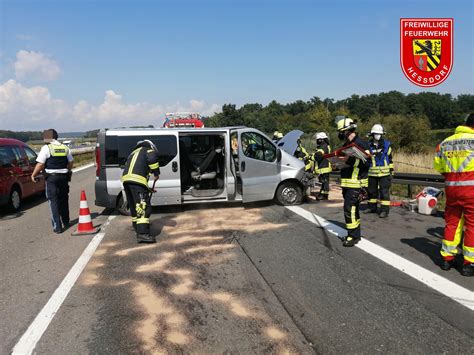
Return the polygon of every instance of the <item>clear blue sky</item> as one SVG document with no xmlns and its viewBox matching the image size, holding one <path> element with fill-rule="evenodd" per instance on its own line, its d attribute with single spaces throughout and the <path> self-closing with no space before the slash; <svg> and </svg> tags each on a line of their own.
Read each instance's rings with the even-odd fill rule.
<svg viewBox="0 0 474 355">
<path fill-rule="evenodd" d="M 15 77 L 13 65 L 17 51 L 24 50 L 44 53 L 59 65 L 62 74 L 55 80 L 45 83 L 24 78 L 19 81 L 25 86 L 40 85 L 48 88 L 52 96 L 72 104 L 82 99 L 95 106 L 103 101 L 105 91 L 110 89 L 123 95 L 127 102 L 146 102 L 164 104 L 194 99 L 216 104 L 257 102 L 266 103 L 274 98 L 282 103 L 314 96 L 340 98 L 354 94 L 377 93 L 382 91 L 399 90 L 406 93 L 424 90 L 413 85 L 404 76 L 399 65 L 399 17 L 453 17 L 455 22 L 455 47 L 453 72 L 445 82 L 432 90 L 454 94 L 473 93 L 473 2 L 466 0 L 424 1 L 308 1 L 294 0 L 212 1 L 208 0 L 180 1 L 44 1 L 0 0 L 0 76 L 0 84 Z"/>
</svg>

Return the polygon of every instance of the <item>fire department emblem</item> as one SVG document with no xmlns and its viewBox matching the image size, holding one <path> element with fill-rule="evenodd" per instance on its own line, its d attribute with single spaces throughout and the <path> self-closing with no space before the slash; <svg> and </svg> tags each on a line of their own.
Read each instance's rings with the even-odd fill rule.
<svg viewBox="0 0 474 355">
<path fill-rule="evenodd" d="M 444 81 L 449 75 L 452 69 L 453 61 L 453 19 L 413 19 L 407 18 L 400 21 L 400 35 L 401 67 L 406 77 L 413 83 L 419 86 L 426 87 L 430 87 L 438 85 Z"/>
</svg>

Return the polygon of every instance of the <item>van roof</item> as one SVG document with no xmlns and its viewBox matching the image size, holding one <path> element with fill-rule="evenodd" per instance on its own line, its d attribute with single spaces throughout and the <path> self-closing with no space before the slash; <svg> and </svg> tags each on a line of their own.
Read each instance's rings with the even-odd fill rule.
<svg viewBox="0 0 474 355">
<path fill-rule="evenodd" d="M 106 129 L 102 131 L 109 135 L 123 135 L 129 133 L 133 135 L 144 134 L 156 133 L 161 132 L 194 132 L 198 133 L 207 132 L 219 132 L 226 131 L 232 129 L 237 129 L 248 128 L 245 126 L 231 126 L 229 127 L 203 128 L 120 128 Z"/>
<path fill-rule="evenodd" d="M 11 138 L 0 138 L 0 146 L 9 145 L 18 145 L 25 146 L 27 145 L 23 142 L 19 140 Z"/>
</svg>

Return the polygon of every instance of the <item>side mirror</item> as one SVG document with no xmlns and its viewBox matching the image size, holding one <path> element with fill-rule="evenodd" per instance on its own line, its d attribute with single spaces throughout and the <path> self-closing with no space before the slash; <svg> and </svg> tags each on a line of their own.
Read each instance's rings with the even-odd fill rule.
<svg viewBox="0 0 474 355">
<path fill-rule="evenodd" d="M 282 157 L 281 149 L 279 147 L 277 150 L 277 162 L 280 162 L 281 161 Z"/>
</svg>

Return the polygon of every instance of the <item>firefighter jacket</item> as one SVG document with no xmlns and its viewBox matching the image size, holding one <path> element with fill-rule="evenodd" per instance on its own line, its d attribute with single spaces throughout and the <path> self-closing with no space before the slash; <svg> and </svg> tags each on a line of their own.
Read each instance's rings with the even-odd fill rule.
<svg viewBox="0 0 474 355">
<path fill-rule="evenodd" d="M 158 152 L 152 149 L 145 147 L 141 147 L 134 150 L 129 156 L 125 165 L 124 171 L 121 179 L 122 183 L 136 183 L 148 187 L 148 182 L 150 174 L 159 175 L 160 173 L 158 158 Z"/>
<path fill-rule="evenodd" d="M 346 188 L 359 188 L 368 186 L 368 171 L 370 162 L 368 159 L 365 163 L 361 160 L 353 157 L 349 157 L 345 163 L 350 166 L 341 169 L 341 187 Z M 344 146 L 351 145 L 349 144 L 354 143 L 367 152 L 369 152 L 369 144 L 357 135 L 352 142 L 346 141 Z"/>
<path fill-rule="evenodd" d="M 376 177 L 389 176 L 393 170 L 393 166 L 392 153 L 391 143 L 387 140 L 380 139 L 379 141 L 371 141 L 369 145 L 370 147 L 370 152 L 372 156 L 368 176 L 372 177 Z"/>
<path fill-rule="evenodd" d="M 312 159 L 314 162 L 314 173 L 317 174 L 325 174 L 329 173 L 333 170 L 329 161 L 323 157 L 325 154 L 329 154 L 331 152 L 331 148 L 329 144 L 326 142 L 324 142 L 317 146 L 316 151 L 313 155 Z"/>
<path fill-rule="evenodd" d="M 312 170 L 313 164 L 313 163 L 310 158 L 310 156 L 307 152 L 305 148 L 300 144 L 299 144 L 294 154 L 294 156 L 301 160 L 305 163 L 305 171 L 309 171 Z"/>
<path fill-rule="evenodd" d="M 447 138 L 437 146 L 434 161 L 434 168 L 445 177 L 445 190 L 447 198 L 466 199 L 474 199 L 474 127 L 462 126 L 458 126 L 455 131 L 455 134 Z"/>
</svg>

